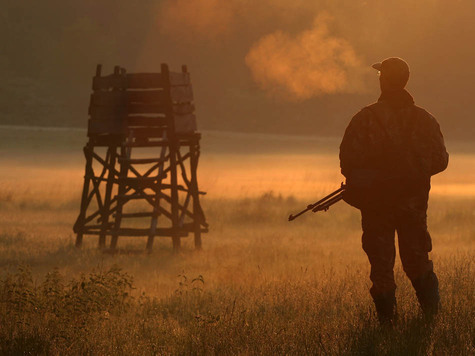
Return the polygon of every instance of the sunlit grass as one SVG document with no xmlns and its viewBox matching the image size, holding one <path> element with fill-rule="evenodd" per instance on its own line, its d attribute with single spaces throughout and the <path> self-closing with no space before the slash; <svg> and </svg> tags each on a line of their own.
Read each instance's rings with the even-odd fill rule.
<svg viewBox="0 0 475 356">
<path fill-rule="evenodd" d="M 475 256 L 475 199 L 471 196 L 435 194 L 430 199 L 429 222 L 434 248 L 432 255 L 441 286 L 442 312 L 431 327 L 421 318 L 413 290 L 397 260 L 396 273 L 399 321 L 394 330 L 379 329 L 369 294 L 369 265 L 361 246 L 360 218 L 357 210 L 340 203 L 325 213 L 308 214 L 289 224 L 287 216 L 339 186 L 338 178 L 326 153 L 320 157 L 298 156 L 297 162 L 285 167 L 278 156 L 233 156 L 211 153 L 203 158 L 199 177 L 202 188 L 209 191 L 202 204 L 212 229 L 203 237 L 204 249 L 199 252 L 194 251 L 192 238 L 184 239 L 182 252 L 173 255 L 170 238 L 157 239 L 152 254 L 104 254 L 97 250 L 97 237 L 86 236 L 82 250 L 75 249 L 72 227 L 78 212 L 84 162 L 71 151 L 60 158 L 70 164 L 40 164 L 30 157 L 20 157 L 16 163 L 0 160 L 5 173 L 0 179 L 0 352 L 4 354 L 295 354 L 379 354 L 402 355 L 410 354 L 467 355 L 474 353 L 475 277 L 473 261 Z M 120 238 L 119 247 L 124 250 L 145 249 L 146 238 Z M 434 187 L 455 183 L 466 184 L 464 178 L 443 181 L 442 175 Z M 299 180 L 294 192 L 287 189 L 296 176 Z M 308 165 L 299 171 L 298 165 L 316 161 L 322 165 Z M 244 180 L 238 173 L 250 169 Z M 231 192 L 228 184 L 239 188 Z"/>
<path fill-rule="evenodd" d="M 302 202 L 268 193 L 258 198 L 207 200 L 205 206 L 210 221 L 214 222 L 212 232 L 204 237 L 205 249 L 195 253 L 189 240 L 179 255 L 173 255 L 170 240 L 161 241 L 151 255 L 104 255 L 95 249 L 96 238 L 89 238 L 84 249 L 79 251 L 73 246 L 74 238 L 69 229 L 77 211 L 73 207 L 61 209 L 45 203 L 40 209 L 19 205 L 1 209 L 2 221 L 14 219 L 10 225 L 3 225 L 0 240 L 0 256 L 4 270 L 13 273 L 13 277 L 3 277 L 1 305 L 4 323 L 1 328 L 0 340 L 3 352 L 38 352 L 58 354 L 66 347 L 73 353 L 109 354 L 113 353 L 150 354 L 210 353 L 319 354 L 464 354 L 473 351 L 473 330 L 475 279 L 472 262 L 474 254 L 472 234 L 474 221 L 466 211 L 475 205 L 472 201 L 434 200 L 431 217 L 435 249 L 433 256 L 441 284 L 443 310 L 435 324 L 429 329 L 419 315 L 414 294 L 398 263 L 396 269 L 400 322 L 394 331 L 380 330 L 374 317 L 368 290 L 368 264 L 360 246 L 359 218 L 357 212 L 342 204 L 323 214 L 305 217 L 292 223 L 286 221 L 287 211 L 299 208 Z M 87 303 L 74 306 L 70 296 L 75 286 L 69 280 L 94 277 L 90 272 L 106 274 L 114 266 L 119 266 L 134 279 L 134 290 L 120 280 L 121 271 L 111 283 L 122 285 L 128 298 L 110 304 L 104 295 L 87 293 Z M 16 272 L 18 266 L 31 265 L 32 281 L 11 291 L 11 279 L 25 278 L 26 269 Z M 121 248 L 145 248 L 145 237 L 121 241 Z M 51 271 L 58 281 L 52 286 L 43 280 Z M 62 290 L 52 294 L 45 293 L 45 286 Z M 107 283 L 89 287 L 107 289 Z"/>
</svg>

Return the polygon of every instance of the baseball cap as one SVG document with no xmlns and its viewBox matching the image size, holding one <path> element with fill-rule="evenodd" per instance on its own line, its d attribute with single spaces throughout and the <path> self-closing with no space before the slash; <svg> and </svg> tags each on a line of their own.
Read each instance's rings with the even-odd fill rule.
<svg viewBox="0 0 475 356">
<path fill-rule="evenodd" d="M 405 74 L 409 73 L 409 65 L 403 59 L 396 57 L 392 57 L 386 59 L 381 62 L 376 63 L 372 65 L 373 68 L 379 71 L 384 72 L 388 72 L 388 74 L 392 73 L 397 74 Z"/>
<path fill-rule="evenodd" d="M 387 78 L 391 82 L 395 84 L 404 84 L 408 81 L 410 71 L 409 66 L 404 60 L 398 57 L 392 57 L 386 59 L 381 62 L 375 63 L 371 67 L 381 72 L 381 75 Z"/>
</svg>

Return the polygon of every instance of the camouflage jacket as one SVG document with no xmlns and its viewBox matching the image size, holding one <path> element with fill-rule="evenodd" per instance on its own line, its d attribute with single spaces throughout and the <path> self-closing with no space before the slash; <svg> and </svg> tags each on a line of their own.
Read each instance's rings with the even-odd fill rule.
<svg viewBox="0 0 475 356">
<path fill-rule="evenodd" d="M 407 91 L 403 90 L 396 93 L 388 94 L 383 93 L 377 103 L 367 106 L 354 116 L 347 128 L 340 146 L 340 164 L 342 174 L 347 178 L 347 182 L 360 176 L 366 177 L 370 171 L 371 180 L 375 178 L 381 182 L 386 182 L 392 186 L 397 186 L 402 190 L 410 190 L 417 191 L 421 189 L 430 190 L 430 176 L 445 170 L 448 164 L 448 157 L 439 125 L 432 115 L 423 109 L 415 105 L 411 95 Z"/>
</svg>

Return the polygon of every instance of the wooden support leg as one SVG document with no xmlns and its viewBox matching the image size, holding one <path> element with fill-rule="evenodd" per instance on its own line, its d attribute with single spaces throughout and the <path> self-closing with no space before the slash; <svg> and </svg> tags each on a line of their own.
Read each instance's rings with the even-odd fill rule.
<svg viewBox="0 0 475 356">
<path fill-rule="evenodd" d="M 77 248 L 81 248 L 82 246 L 83 238 L 83 234 L 84 233 L 80 232 L 78 233 L 77 233 L 75 245 Z"/>
<path fill-rule="evenodd" d="M 149 236 L 147 240 L 147 242 L 146 249 L 147 253 L 151 253 L 152 251 L 153 244 L 154 240 L 154 236 Z"/>
<path fill-rule="evenodd" d="M 175 253 L 180 250 L 180 238 L 178 233 L 179 227 L 179 209 L 177 175 L 177 151 L 178 149 L 175 142 L 170 146 L 170 169 L 171 177 L 170 175 L 171 191 L 170 195 L 171 199 L 172 228 L 175 233 L 172 233 L 173 247 Z"/>
<path fill-rule="evenodd" d="M 118 235 L 117 233 L 113 233 L 111 239 L 110 248 L 111 250 L 115 250 L 117 246 L 118 239 Z"/>
<path fill-rule="evenodd" d="M 106 234 L 109 229 L 109 217 L 111 209 L 111 197 L 114 180 L 115 176 L 114 169 L 116 161 L 117 151 L 117 147 L 109 147 L 107 156 L 106 161 L 109 165 L 108 174 L 105 193 L 103 209 L 102 208 L 101 217 L 102 222 L 101 225 L 101 232 L 99 238 L 99 248 L 101 249 L 105 248 L 106 242 Z"/>
<path fill-rule="evenodd" d="M 84 152 L 86 160 L 85 172 L 85 176 L 81 201 L 80 213 L 75 225 L 74 230 L 77 231 L 76 243 L 75 244 L 77 248 L 81 248 L 83 240 L 83 236 L 84 222 L 88 205 L 88 197 L 89 193 L 90 177 L 92 173 L 92 156 L 90 152 L 84 147 Z"/>
<path fill-rule="evenodd" d="M 194 236 L 194 240 L 195 248 L 199 251 L 202 247 L 201 232 L 201 224 L 202 214 L 199 199 L 199 195 L 197 179 L 197 170 L 199 155 L 199 149 L 198 145 L 191 145 L 190 148 L 191 153 L 190 160 L 190 188 L 192 192 L 193 204 L 193 216 Z"/>
<path fill-rule="evenodd" d="M 194 233 L 194 237 L 195 249 L 197 250 L 201 250 L 202 248 L 201 231 L 195 229 Z"/>
<path fill-rule="evenodd" d="M 172 232 L 171 234 L 173 243 L 173 248 L 175 253 L 180 250 L 180 241 L 179 232 L 180 228 L 179 223 L 179 208 L 177 174 L 177 152 L 180 150 L 179 145 L 175 130 L 173 107 L 171 93 L 170 78 L 169 67 L 165 64 L 161 64 L 161 70 L 162 78 L 165 84 L 163 85 L 164 94 L 167 99 L 166 110 L 165 110 L 168 123 L 168 131 L 167 136 L 169 141 L 170 185 Z"/>
<path fill-rule="evenodd" d="M 173 249 L 174 253 L 178 253 L 180 251 L 181 247 L 181 240 L 179 236 L 173 236 L 172 239 L 173 245 Z"/>
<path fill-rule="evenodd" d="M 150 234 L 148 237 L 146 248 L 147 252 L 150 253 L 152 252 L 153 243 L 157 225 L 158 215 L 158 209 L 155 209 L 153 213 L 152 219 L 151 222 Z M 158 198 L 158 193 L 156 198 L 157 200 Z"/>
<path fill-rule="evenodd" d="M 110 247 L 113 251 L 117 246 L 119 230 L 121 225 L 122 213 L 124 201 L 123 197 L 126 192 L 126 188 L 125 179 L 128 174 L 128 160 L 120 160 L 120 171 L 119 175 L 120 181 L 118 189 L 118 194 L 116 214 Z M 121 157 L 130 158 L 130 153 L 128 149 L 123 145 L 121 148 Z"/>
<path fill-rule="evenodd" d="M 157 227 L 159 212 L 159 190 L 158 190 L 155 198 L 156 203 L 156 207 L 154 207 L 153 215 L 152 216 L 150 229 L 150 233 L 148 237 L 146 248 L 147 252 L 150 253 L 152 252 L 152 249 L 155 235 Z"/>
<path fill-rule="evenodd" d="M 101 233 L 99 237 L 98 248 L 100 249 L 104 249 L 106 244 L 106 235 L 103 233 Z"/>
<path fill-rule="evenodd" d="M 149 235 L 146 248 L 149 253 L 151 253 L 158 221 L 160 202 L 160 198 L 161 186 L 163 178 L 164 166 L 164 160 L 166 153 L 167 148 L 163 146 L 160 152 L 160 162 L 158 167 L 157 178 L 157 188 L 155 198 L 155 203 L 156 205 L 153 212 L 150 229 L 150 235 Z M 165 130 L 162 135 L 162 139 L 164 140 L 168 137 Z"/>
</svg>

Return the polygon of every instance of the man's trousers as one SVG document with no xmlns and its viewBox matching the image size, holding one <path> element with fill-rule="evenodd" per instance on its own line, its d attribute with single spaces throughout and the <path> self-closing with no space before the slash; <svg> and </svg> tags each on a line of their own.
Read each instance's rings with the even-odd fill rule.
<svg viewBox="0 0 475 356">
<path fill-rule="evenodd" d="M 371 271 L 370 278 L 373 284 L 370 291 L 373 298 L 383 295 L 393 294 L 396 288 L 393 271 L 396 253 L 395 244 L 395 234 L 397 230 L 400 258 L 405 272 L 413 284 L 420 278 L 432 273 L 433 265 L 428 255 L 432 248 L 431 238 L 427 229 L 427 196 L 423 196 L 411 198 L 393 206 L 376 209 L 362 209 L 362 225 L 363 231 L 362 244 L 371 264 Z"/>
</svg>

